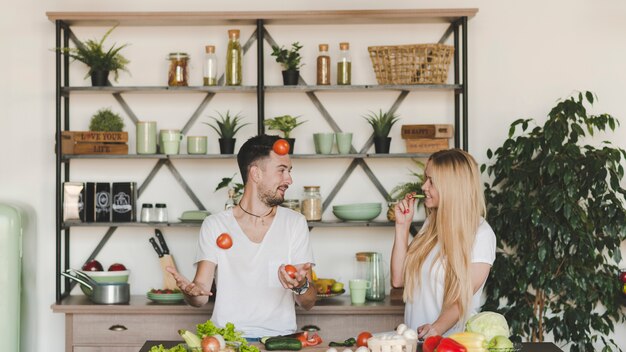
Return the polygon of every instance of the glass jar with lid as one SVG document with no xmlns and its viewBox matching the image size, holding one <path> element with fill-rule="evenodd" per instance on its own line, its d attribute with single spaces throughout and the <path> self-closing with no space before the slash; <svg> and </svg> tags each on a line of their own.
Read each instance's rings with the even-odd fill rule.
<svg viewBox="0 0 626 352">
<path fill-rule="evenodd" d="M 188 86 L 188 68 L 189 54 L 182 52 L 175 52 L 169 54 L 168 59 L 170 62 L 168 73 L 168 86 Z"/>
<path fill-rule="evenodd" d="M 301 212 L 300 201 L 301 200 L 295 199 L 285 199 L 281 205 L 282 206 L 289 209 L 293 210 L 297 212 Z"/>
<path fill-rule="evenodd" d="M 302 213 L 308 221 L 320 221 L 322 217 L 322 199 L 320 191 L 320 186 L 304 186 L 304 190 L 301 205 L 301 209 Z"/>
</svg>

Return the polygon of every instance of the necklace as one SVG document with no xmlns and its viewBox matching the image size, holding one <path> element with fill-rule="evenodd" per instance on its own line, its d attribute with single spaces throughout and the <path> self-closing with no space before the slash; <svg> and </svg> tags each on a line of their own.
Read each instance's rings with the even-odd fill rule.
<svg viewBox="0 0 626 352">
<path fill-rule="evenodd" d="M 250 215 L 257 218 L 261 220 L 261 224 L 264 225 L 265 225 L 264 220 L 264 218 L 270 215 L 271 215 L 274 210 L 275 206 L 271 207 L 268 213 L 264 215 L 257 215 L 250 212 L 249 212 L 242 207 L 241 203 L 238 204 L 242 211 L 249 215 Z"/>
</svg>

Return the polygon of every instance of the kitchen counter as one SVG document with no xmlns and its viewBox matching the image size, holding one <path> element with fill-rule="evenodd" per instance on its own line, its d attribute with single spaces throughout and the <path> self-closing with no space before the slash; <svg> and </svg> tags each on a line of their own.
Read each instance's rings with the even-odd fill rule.
<svg viewBox="0 0 626 352">
<path fill-rule="evenodd" d="M 183 303 L 173 304 L 163 304 L 151 302 L 145 295 L 133 295 L 128 305 L 99 305 L 91 303 L 85 295 L 74 295 L 52 305 L 53 312 L 65 314 L 66 336 L 66 352 L 94 352 L 98 351 L 137 352 L 146 340 L 179 340 L 178 329 L 185 329 L 195 331 L 195 325 L 202 323 L 210 318 L 213 307 L 213 302 L 199 308 L 192 307 Z M 345 294 L 340 296 L 318 300 L 315 306 L 308 312 L 296 306 L 297 327 L 311 324 L 321 327 L 320 335 L 327 341 L 343 341 L 348 336 L 355 336 L 361 331 L 390 331 L 403 322 L 404 304 L 391 302 L 388 296 L 383 302 L 367 302 L 362 305 L 351 305 L 349 295 Z"/>
<path fill-rule="evenodd" d="M 552 343 L 548 342 L 541 343 L 522 343 L 522 347 L 521 352 L 562 352 L 562 350 Z M 149 352 L 151 347 L 161 344 L 165 347 L 170 348 L 182 342 L 183 341 L 162 341 L 157 340 L 153 341 L 146 341 L 142 348 L 137 352 Z M 324 352 L 329 348 L 325 342 L 323 346 L 308 347 L 302 351 L 311 352 Z M 261 348 L 261 352 L 265 350 Z"/>
</svg>

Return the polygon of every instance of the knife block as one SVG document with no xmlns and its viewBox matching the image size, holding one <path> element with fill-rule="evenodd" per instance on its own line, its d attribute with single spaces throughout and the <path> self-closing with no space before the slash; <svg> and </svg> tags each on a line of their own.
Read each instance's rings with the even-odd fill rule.
<svg viewBox="0 0 626 352">
<path fill-rule="evenodd" d="M 169 289 L 173 290 L 178 289 L 176 282 L 173 277 L 171 273 L 166 270 L 166 267 L 170 266 L 177 270 L 177 269 L 172 256 L 167 254 L 160 258 L 159 259 L 163 275 L 163 289 Z"/>
</svg>

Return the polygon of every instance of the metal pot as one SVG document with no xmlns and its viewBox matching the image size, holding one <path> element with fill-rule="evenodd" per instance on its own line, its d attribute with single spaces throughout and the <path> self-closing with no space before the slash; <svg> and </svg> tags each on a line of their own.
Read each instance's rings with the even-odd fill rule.
<svg viewBox="0 0 626 352">
<path fill-rule="evenodd" d="M 127 304 L 130 300 L 130 289 L 128 283 L 98 283 L 86 275 L 72 269 L 72 272 L 83 278 L 65 273 L 60 274 L 75 281 L 89 289 L 91 292 L 88 296 L 91 301 L 97 304 Z"/>
</svg>

